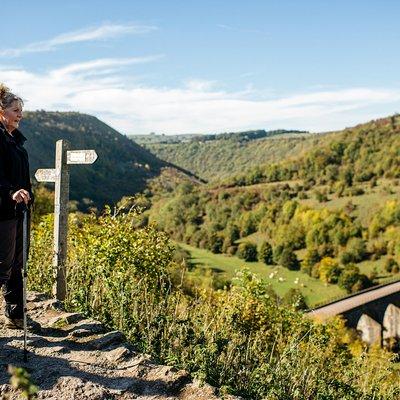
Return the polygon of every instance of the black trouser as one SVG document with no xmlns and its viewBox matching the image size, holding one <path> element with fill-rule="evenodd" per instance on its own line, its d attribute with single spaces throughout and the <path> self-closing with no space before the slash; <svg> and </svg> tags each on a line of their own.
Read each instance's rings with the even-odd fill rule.
<svg viewBox="0 0 400 400">
<path fill-rule="evenodd" d="M 5 311 L 5 315 L 10 318 L 23 318 L 23 283 L 22 276 L 23 254 L 23 218 L 15 218 L 15 219 L 4 221 L 0 221 L 0 287 L 3 287 L 3 293 L 6 304 Z"/>
</svg>

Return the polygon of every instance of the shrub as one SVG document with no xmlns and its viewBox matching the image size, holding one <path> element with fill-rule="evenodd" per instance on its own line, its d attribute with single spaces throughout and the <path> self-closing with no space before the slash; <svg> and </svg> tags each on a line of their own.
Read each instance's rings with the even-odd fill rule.
<svg viewBox="0 0 400 400">
<path fill-rule="evenodd" d="M 353 293 L 367 288 L 373 285 L 373 282 L 364 274 L 360 274 L 359 268 L 353 264 L 348 264 L 342 272 L 338 280 L 338 285 L 349 293 Z"/>
<path fill-rule="evenodd" d="M 285 248 L 282 252 L 280 257 L 279 264 L 286 268 L 290 270 L 299 270 L 300 268 L 300 264 L 298 259 L 294 251 L 289 248 Z"/>
<path fill-rule="evenodd" d="M 222 237 L 219 234 L 215 233 L 214 233 L 210 235 L 210 236 L 208 245 L 211 252 L 216 254 L 220 254 L 222 251 L 224 241 Z"/>
<path fill-rule="evenodd" d="M 302 262 L 301 263 L 301 271 L 306 273 L 311 276 L 311 272 L 314 265 L 318 263 L 321 259 L 320 255 L 319 254 L 318 249 L 314 248 L 309 248 L 311 249 L 307 249 L 306 253 Z"/>
<path fill-rule="evenodd" d="M 285 247 L 281 244 L 279 244 L 274 247 L 273 248 L 273 263 L 277 265 L 278 264 L 280 263 L 280 259 L 283 251 Z"/>
<path fill-rule="evenodd" d="M 320 261 L 319 266 L 319 277 L 323 282 L 328 283 L 337 283 L 340 275 L 341 273 L 341 269 L 338 264 L 338 262 L 334 259 L 329 257 L 325 257 Z"/>
<path fill-rule="evenodd" d="M 394 267 L 399 265 L 397 263 L 392 257 L 389 257 L 386 261 L 384 266 L 385 270 L 386 271 L 390 273 L 392 272 Z"/>
<path fill-rule="evenodd" d="M 167 236 L 151 227 L 132 229 L 132 217 L 128 214 L 123 216 L 107 213 L 99 217 L 94 215 L 81 217 L 70 215 L 67 310 L 82 312 L 99 319 L 111 329 L 121 329 L 138 351 L 150 354 L 156 361 L 188 370 L 194 376 L 219 388 L 221 393 L 238 395 L 244 398 L 258 400 L 294 399 L 298 400 L 335 399 L 399 399 L 398 370 L 388 353 L 377 349 L 354 355 L 348 342 L 348 334 L 340 320 L 329 321 L 325 324 L 317 324 L 288 307 L 280 306 L 268 283 L 244 270 L 235 277 L 229 289 L 214 290 L 206 286 L 193 291 L 193 297 L 186 294 L 180 285 L 172 287 L 170 270 L 177 267 L 172 263 L 173 248 Z M 51 256 L 51 218 L 46 218 L 34 229 L 29 279 L 30 287 L 40 291 L 50 291 L 52 282 Z"/>
<path fill-rule="evenodd" d="M 346 251 L 342 253 L 341 258 L 341 263 L 346 264 L 353 262 L 359 262 L 365 259 L 367 255 L 366 247 L 364 239 L 354 237 L 349 240 L 346 247 Z"/>
<path fill-rule="evenodd" d="M 257 248 L 255 244 L 248 242 L 244 242 L 239 244 L 237 252 L 237 256 L 240 258 L 250 262 L 257 261 Z"/>
<path fill-rule="evenodd" d="M 304 297 L 300 291 L 301 290 L 294 288 L 290 288 L 285 294 L 282 300 L 284 304 L 289 306 L 293 308 L 295 310 L 306 310 L 308 307 Z"/>
<path fill-rule="evenodd" d="M 314 191 L 316 192 L 314 192 L 316 200 L 321 203 L 322 202 L 327 202 L 328 200 L 328 198 L 326 194 L 321 192 L 322 191 L 316 190 Z"/>
<path fill-rule="evenodd" d="M 232 256 L 236 254 L 238 247 L 237 245 L 233 245 L 228 247 L 226 252 L 227 254 Z"/>
<path fill-rule="evenodd" d="M 264 241 L 261 245 L 259 250 L 258 253 L 258 260 L 268 265 L 272 265 L 273 263 L 273 251 L 272 247 L 270 243 L 266 241 Z"/>
</svg>

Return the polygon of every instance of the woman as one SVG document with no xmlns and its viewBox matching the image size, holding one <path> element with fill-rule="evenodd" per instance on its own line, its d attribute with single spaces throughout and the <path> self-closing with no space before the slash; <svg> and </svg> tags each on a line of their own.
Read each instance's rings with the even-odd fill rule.
<svg viewBox="0 0 400 400">
<path fill-rule="evenodd" d="M 23 251 L 22 236 L 22 212 L 24 205 L 29 206 L 33 200 L 30 180 L 28 155 L 23 146 L 26 139 L 18 129 L 22 116 L 23 101 L 2 84 L 0 84 L 0 287 L 2 287 L 6 304 L 4 320 L 5 328 L 23 329 L 23 293 L 22 268 Z M 28 321 L 28 325 L 31 329 L 39 327 L 32 321 Z"/>
</svg>

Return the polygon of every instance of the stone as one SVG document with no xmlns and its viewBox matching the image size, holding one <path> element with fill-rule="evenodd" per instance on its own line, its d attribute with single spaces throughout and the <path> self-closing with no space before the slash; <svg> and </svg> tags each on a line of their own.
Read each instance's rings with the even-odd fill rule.
<svg viewBox="0 0 400 400">
<path fill-rule="evenodd" d="M 63 313 L 53 318 L 49 321 L 49 326 L 56 327 L 61 327 L 75 323 L 83 319 L 83 318 L 82 314 L 78 313 Z"/>
<path fill-rule="evenodd" d="M 89 330 L 94 334 L 102 333 L 106 331 L 105 330 L 104 326 L 101 322 L 93 320 L 92 320 L 85 319 L 80 321 L 75 324 L 75 328 L 80 329 L 84 329 Z"/>
<path fill-rule="evenodd" d="M 82 379 L 75 377 L 61 377 L 51 391 L 53 396 L 49 398 L 49 393 L 45 393 L 48 391 L 40 391 L 37 399 L 72 400 L 78 399 L 81 400 L 103 400 L 108 398 L 112 398 L 109 391 L 104 387 L 98 384 L 91 382 L 86 382 Z"/>
<path fill-rule="evenodd" d="M 45 299 L 47 300 L 36 302 L 29 302 L 28 305 L 28 310 L 35 310 L 39 309 L 43 312 L 50 310 L 64 311 L 63 310 L 63 304 L 59 300 L 53 299 Z"/>
<path fill-rule="evenodd" d="M 127 358 L 131 353 L 131 351 L 128 347 L 123 345 L 116 348 L 112 350 L 107 351 L 106 354 L 106 358 L 111 362 L 117 362 Z"/>
<path fill-rule="evenodd" d="M 382 328 L 380 324 L 376 321 L 366 314 L 363 314 L 360 318 L 357 325 L 357 330 L 360 334 L 362 340 L 370 346 L 376 344 L 380 345 L 381 339 Z"/>
<path fill-rule="evenodd" d="M 90 343 L 91 346 L 96 349 L 104 349 L 113 345 L 115 345 L 119 344 L 124 341 L 125 341 L 125 336 L 119 331 L 113 331 L 105 334 L 99 338 L 96 339 L 91 342 Z"/>
<path fill-rule="evenodd" d="M 87 329 L 75 329 L 71 331 L 68 336 L 70 338 L 82 338 L 91 336 L 93 333 L 91 330 Z"/>
<path fill-rule="evenodd" d="M 43 301 L 48 300 L 48 296 L 42 293 L 36 292 L 28 292 L 27 297 L 27 301 L 30 302 L 39 302 Z"/>
</svg>

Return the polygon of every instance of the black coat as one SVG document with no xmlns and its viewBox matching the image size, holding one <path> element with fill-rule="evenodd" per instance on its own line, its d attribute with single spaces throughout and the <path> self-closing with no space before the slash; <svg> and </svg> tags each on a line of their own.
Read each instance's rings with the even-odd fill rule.
<svg viewBox="0 0 400 400">
<path fill-rule="evenodd" d="M 26 150 L 23 146 L 26 139 L 20 131 L 15 129 L 11 136 L 0 121 L 0 220 L 8 220 L 16 217 L 20 217 L 22 207 L 12 200 L 12 194 L 19 189 L 24 189 L 28 191 L 33 199 L 32 190 L 30 179 L 28 154 Z"/>
</svg>

